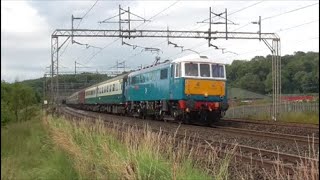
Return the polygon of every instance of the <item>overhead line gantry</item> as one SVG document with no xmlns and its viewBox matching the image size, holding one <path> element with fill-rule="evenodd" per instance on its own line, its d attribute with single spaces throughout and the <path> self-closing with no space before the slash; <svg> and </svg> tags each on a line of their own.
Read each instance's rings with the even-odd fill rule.
<svg viewBox="0 0 320 180">
<path fill-rule="evenodd" d="M 81 37 L 104 38 L 104 37 L 111 38 L 124 38 L 128 39 L 135 38 L 191 38 L 204 39 L 208 40 L 208 46 L 218 47 L 211 44 L 211 40 L 222 39 L 230 40 L 234 39 L 243 40 L 257 40 L 262 41 L 265 43 L 272 53 L 272 66 L 273 88 L 273 98 L 272 117 L 275 121 L 280 112 L 278 108 L 281 102 L 281 71 L 280 66 L 281 62 L 280 49 L 280 37 L 275 33 L 261 33 L 261 16 L 258 22 L 252 22 L 252 24 L 259 24 L 259 32 L 233 32 L 228 31 L 228 24 L 234 23 L 227 18 L 227 9 L 222 13 L 218 14 L 211 11 L 211 6 L 209 9 L 209 27 L 208 31 L 198 31 L 166 30 L 144 30 L 130 29 L 130 22 L 134 20 L 130 19 L 130 9 L 124 10 L 119 5 L 119 29 L 115 30 L 107 29 L 103 30 L 99 29 L 56 29 L 51 36 L 51 79 L 56 78 L 55 85 L 51 80 L 51 86 L 52 102 L 55 106 L 59 104 L 59 94 L 58 81 L 59 72 L 58 68 L 59 50 L 69 38 L 73 39 L 75 37 L 81 38 Z M 215 24 L 211 20 L 211 15 L 213 14 L 220 17 L 225 20 L 225 24 L 222 22 L 218 23 L 226 26 L 225 27 L 225 31 L 212 31 L 211 24 Z M 58 39 L 62 37 L 66 37 L 65 41 L 59 46 Z M 128 13 L 128 19 L 121 19 L 121 15 L 126 13 Z M 128 23 L 128 29 L 122 28 L 122 23 Z M 137 17 L 142 18 L 138 21 L 147 21 L 140 16 L 133 14 Z M 220 16 L 224 13 L 225 17 Z"/>
</svg>

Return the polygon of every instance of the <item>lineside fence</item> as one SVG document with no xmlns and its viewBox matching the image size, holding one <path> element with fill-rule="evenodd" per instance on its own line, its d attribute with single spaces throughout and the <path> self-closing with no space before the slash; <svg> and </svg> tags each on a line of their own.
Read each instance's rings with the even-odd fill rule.
<svg viewBox="0 0 320 180">
<path fill-rule="evenodd" d="M 249 117 L 260 119 L 260 118 L 265 119 L 271 119 L 272 111 L 272 104 L 264 104 L 262 105 L 247 105 L 243 106 L 231 107 L 227 110 L 225 117 L 226 118 L 251 118 Z M 303 113 L 304 112 L 309 112 L 319 114 L 319 102 L 286 102 L 278 105 L 278 110 L 280 114 L 282 113 L 299 112 Z"/>
</svg>

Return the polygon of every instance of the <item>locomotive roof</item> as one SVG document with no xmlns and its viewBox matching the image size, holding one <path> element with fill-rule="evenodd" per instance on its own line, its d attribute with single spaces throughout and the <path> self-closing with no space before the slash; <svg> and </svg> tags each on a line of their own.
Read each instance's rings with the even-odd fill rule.
<svg viewBox="0 0 320 180">
<path fill-rule="evenodd" d="M 224 64 L 226 63 L 222 63 L 217 60 L 215 60 L 211 58 L 210 59 L 206 56 L 202 56 L 195 54 L 190 54 L 192 55 L 183 56 L 185 57 L 178 58 L 172 61 L 172 63 L 189 62 L 196 62 L 209 63 Z"/>
<path fill-rule="evenodd" d="M 151 65 L 150 67 L 146 67 L 144 68 L 130 73 L 128 76 L 133 76 L 141 73 L 145 73 L 153 70 L 158 69 L 165 67 L 166 67 L 172 62 L 168 61 L 164 61 L 166 62 L 156 65 Z"/>
<path fill-rule="evenodd" d="M 151 71 L 155 69 L 160 69 L 164 67 L 168 66 L 168 64 L 174 63 L 187 62 L 191 62 L 208 63 L 225 64 L 225 63 L 218 62 L 217 60 L 209 59 L 205 56 L 196 55 L 194 54 L 190 54 L 192 55 L 183 56 L 185 57 L 178 58 L 174 60 L 165 62 L 158 65 L 152 65 L 148 67 L 132 72 L 127 76 L 133 76 L 141 73 L 145 73 Z"/>
</svg>

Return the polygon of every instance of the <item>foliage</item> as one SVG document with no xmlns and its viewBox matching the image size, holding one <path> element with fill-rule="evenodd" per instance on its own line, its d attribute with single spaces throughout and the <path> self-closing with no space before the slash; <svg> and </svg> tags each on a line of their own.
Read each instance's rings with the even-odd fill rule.
<svg viewBox="0 0 320 180">
<path fill-rule="evenodd" d="M 2 83 L 1 81 L 1 123 L 2 125 L 8 123 L 6 122 L 15 121 L 27 120 L 34 116 L 35 108 L 33 105 L 37 104 L 36 95 L 36 94 L 32 88 L 30 87 L 17 82 L 10 84 L 3 81 Z"/>
<path fill-rule="evenodd" d="M 319 93 L 319 53 L 315 52 L 295 52 L 295 55 L 288 55 L 282 56 L 281 61 L 281 73 L 282 93 L 286 94 L 301 93 Z M 268 94 L 272 92 L 272 79 L 271 56 L 269 55 L 265 57 L 261 56 L 255 57 L 249 61 L 241 60 L 234 60 L 231 65 L 227 65 L 227 76 L 228 82 L 231 87 L 236 87 L 263 94 Z"/>
<path fill-rule="evenodd" d="M 39 111 L 37 111 L 38 116 L 34 116 L 32 120 L 15 123 L 11 123 L 4 127 L 1 127 L 1 179 L 71 179 L 76 179 L 77 175 L 72 166 L 72 163 L 64 152 L 56 148 L 41 123 Z"/>
</svg>

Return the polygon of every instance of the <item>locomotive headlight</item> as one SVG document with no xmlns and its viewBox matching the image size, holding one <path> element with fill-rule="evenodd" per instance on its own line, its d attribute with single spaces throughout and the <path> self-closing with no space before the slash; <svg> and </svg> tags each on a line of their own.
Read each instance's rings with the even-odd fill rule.
<svg viewBox="0 0 320 180">
<path fill-rule="evenodd" d="M 189 108 L 186 108 L 185 110 L 186 112 L 190 112 Z"/>
<path fill-rule="evenodd" d="M 204 96 L 207 97 L 208 97 L 208 93 L 205 93 Z"/>
</svg>

